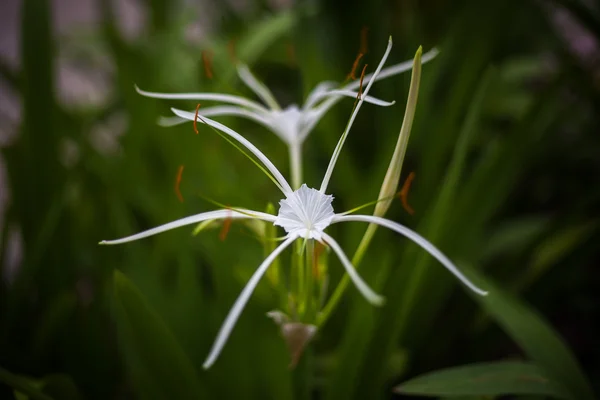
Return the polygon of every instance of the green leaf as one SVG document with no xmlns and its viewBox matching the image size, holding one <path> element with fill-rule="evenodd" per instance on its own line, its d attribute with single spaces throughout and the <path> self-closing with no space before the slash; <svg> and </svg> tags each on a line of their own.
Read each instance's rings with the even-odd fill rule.
<svg viewBox="0 0 600 400">
<path fill-rule="evenodd" d="M 531 308 L 512 295 L 501 290 L 471 268 L 469 273 L 485 288 L 489 289 L 489 294 L 485 296 L 475 296 L 475 298 L 498 323 L 503 329 L 524 351 L 527 355 L 544 373 L 548 378 L 565 388 L 570 399 L 583 400 L 594 399 L 593 392 L 577 361 L 563 340 L 541 316 Z"/>
<path fill-rule="evenodd" d="M 444 369 L 419 376 L 394 388 L 394 393 L 429 396 L 496 396 L 512 394 L 540 394 L 563 399 L 569 398 L 565 390 L 550 379 L 536 366 L 530 363 L 507 361 L 499 362 L 474 364 Z"/>
<path fill-rule="evenodd" d="M 173 335 L 166 325 L 150 307 L 136 287 L 119 271 L 114 272 L 114 292 L 118 322 L 120 325 L 125 352 L 130 363 L 130 370 L 146 397 L 153 398 L 199 399 L 203 397 L 202 392 L 194 366 L 184 353 Z"/>
</svg>

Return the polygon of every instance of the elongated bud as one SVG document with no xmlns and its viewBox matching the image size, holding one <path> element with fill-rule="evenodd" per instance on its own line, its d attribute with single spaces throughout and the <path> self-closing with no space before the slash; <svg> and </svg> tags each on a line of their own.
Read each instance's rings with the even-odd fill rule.
<svg viewBox="0 0 600 400">
<path fill-rule="evenodd" d="M 265 257 L 272 253 L 277 245 L 277 232 L 276 227 L 271 223 L 267 223 L 269 224 L 264 224 L 264 239 L 263 243 Z M 277 258 L 267 272 L 267 278 L 274 287 L 277 287 L 281 284 L 280 279 L 280 275 L 279 260 Z M 272 203 L 268 203 L 265 212 L 269 214 L 276 214 L 276 210 L 274 205 Z"/>
<path fill-rule="evenodd" d="M 376 205 L 374 213 L 375 216 L 383 217 L 389 208 L 394 195 L 397 191 L 403 163 L 411 131 L 415 113 L 419 89 L 421 73 L 421 63 L 422 47 L 419 47 L 414 57 L 411 81 L 403 123 L 399 134 L 398 139 L 391 161 L 385 176 L 379 195 L 379 199 L 386 198 L 390 199 L 381 201 Z"/>
</svg>

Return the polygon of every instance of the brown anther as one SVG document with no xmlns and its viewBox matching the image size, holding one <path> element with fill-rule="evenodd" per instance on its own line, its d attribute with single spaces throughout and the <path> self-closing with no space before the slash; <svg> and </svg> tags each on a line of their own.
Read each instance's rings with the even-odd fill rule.
<svg viewBox="0 0 600 400">
<path fill-rule="evenodd" d="M 197 128 L 197 121 L 199 117 L 198 115 L 199 111 L 199 109 L 201 105 L 199 102 L 196 107 L 194 120 L 193 121 L 193 128 L 196 134 L 199 134 L 199 132 Z"/>
<path fill-rule="evenodd" d="M 213 55 L 211 51 L 207 50 L 208 51 L 202 51 L 202 59 L 204 67 L 205 74 L 208 79 L 212 79 L 213 78 L 212 67 L 212 57 Z"/>
<path fill-rule="evenodd" d="M 358 93 L 353 107 L 357 107 L 356 106 L 358 102 L 362 97 L 363 81 L 368 64 L 365 64 L 362 70 L 360 80 Z"/>
<path fill-rule="evenodd" d="M 180 185 L 182 178 L 182 174 L 184 169 L 184 165 L 180 165 L 178 169 L 178 170 L 175 183 L 175 192 L 180 202 L 184 202 L 183 197 L 180 191 Z"/>
<path fill-rule="evenodd" d="M 363 81 L 368 64 L 365 64 L 363 68 L 361 73 L 360 80 L 358 96 L 359 100 L 361 98 L 362 94 L 363 85 Z"/>
<path fill-rule="evenodd" d="M 314 249 L 313 256 L 313 260 L 312 273 L 314 278 L 318 280 L 319 278 L 319 258 L 325 248 L 325 245 L 320 242 L 316 242 Z"/>
<path fill-rule="evenodd" d="M 363 56 L 363 54 L 362 52 L 358 54 L 353 64 L 352 69 L 348 75 L 347 74 L 346 80 L 350 80 L 350 79 L 354 80 L 357 79 L 355 75 L 357 69 L 360 61 Z"/>
<path fill-rule="evenodd" d="M 223 242 L 226 238 L 231 226 L 232 218 L 231 216 L 230 216 L 225 219 L 221 230 L 219 234 L 219 239 Z"/>
<path fill-rule="evenodd" d="M 404 209 L 411 215 L 413 215 L 415 211 L 414 210 L 408 203 L 407 197 L 413 180 L 415 176 L 415 172 L 410 172 L 409 176 L 406 179 L 401 190 L 398 195 L 400 198 Z"/>
</svg>

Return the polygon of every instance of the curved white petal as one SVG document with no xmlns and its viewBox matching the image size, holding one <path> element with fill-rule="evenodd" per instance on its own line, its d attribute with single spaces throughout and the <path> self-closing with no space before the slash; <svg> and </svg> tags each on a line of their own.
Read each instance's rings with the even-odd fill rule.
<svg viewBox="0 0 600 400">
<path fill-rule="evenodd" d="M 330 81 L 325 81 L 318 84 L 313 89 L 308 95 L 302 108 L 306 111 L 314 106 L 323 96 L 323 94 L 327 92 L 337 86 L 337 83 Z"/>
<path fill-rule="evenodd" d="M 269 129 L 272 129 L 271 119 L 267 117 L 262 113 L 261 113 L 236 106 L 216 106 L 214 107 L 209 107 L 204 109 L 200 109 L 198 115 L 203 117 L 226 116 L 239 116 L 247 118 L 259 123 Z M 172 118 L 177 118 L 186 121 L 193 121 L 195 116 L 195 111 L 186 111 L 177 109 L 178 111 L 182 111 L 186 113 L 187 117 L 178 116 Z"/>
<path fill-rule="evenodd" d="M 203 365 L 203 369 L 208 369 L 216 360 L 223 348 L 248 300 L 261 279 L 277 256 L 294 241 L 297 237 L 291 236 L 278 246 L 260 265 L 250 279 L 238 297 L 229 312 L 217 335 L 214 343 L 206 360 Z"/>
<path fill-rule="evenodd" d="M 180 219 L 124 238 L 113 240 L 103 240 L 98 244 L 107 245 L 114 245 L 133 241 L 151 236 L 173 229 L 183 226 L 193 224 L 207 220 L 231 218 L 238 219 L 248 218 L 249 219 L 259 219 L 272 222 L 275 221 L 275 216 L 261 212 L 249 210 L 241 209 L 238 211 L 230 209 L 222 209 L 198 214 Z"/>
<path fill-rule="evenodd" d="M 234 139 L 254 154 L 273 175 L 274 179 L 279 183 L 284 194 L 286 194 L 293 192 L 290 185 L 271 161 L 257 148 L 250 142 L 238 133 L 222 124 L 209 118 L 205 117 L 200 118 L 199 115 L 198 122 L 205 123 L 219 130 Z M 171 110 L 178 116 L 188 119 L 195 120 L 195 114 L 172 108 Z"/>
<path fill-rule="evenodd" d="M 325 113 L 339 101 L 346 96 L 355 98 L 358 97 L 358 92 L 354 92 L 350 90 L 332 90 L 326 93 L 322 93 L 315 103 L 325 98 L 326 100 L 314 108 L 304 110 L 304 113 L 302 121 L 302 127 L 298 136 L 302 140 L 312 131 L 315 126 L 321 119 Z M 365 102 L 384 107 L 395 105 L 397 101 L 385 101 L 372 96 L 363 96 L 365 101 Z"/>
<path fill-rule="evenodd" d="M 385 301 L 384 297 L 377 294 L 366 284 L 358 274 L 356 270 L 350 261 L 337 242 L 329 235 L 324 232 L 323 231 L 322 236 L 325 241 L 333 250 L 337 255 L 353 283 L 365 298 L 371 303 L 375 305 L 383 305 Z"/>
<path fill-rule="evenodd" d="M 330 97 L 324 101 L 318 106 L 304 112 L 304 117 L 302 123 L 302 127 L 299 134 L 299 137 L 301 141 L 305 139 L 315 126 L 330 108 L 343 98 L 341 97 Z"/>
<path fill-rule="evenodd" d="M 402 225 L 393 221 L 380 217 L 364 215 L 348 215 L 344 216 L 337 214 L 331 223 L 350 221 L 356 221 L 374 223 L 392 230 L 408 238 L 420 246 L 436 259 L 443 265 L 463 283 L 474 292 L 480 295 L 486 295 L 489 293 L 481 289 L 475 285 L 459 271 L 457 267 L 439 250 L 434 245 L 417 233 Z"/>
<path fill-rule="evenodd" d="M 180 125 L 184 123 L 189 122 L 187 119 L 176 116 L 159 116 L 157 120 L 157 124 L 162 127 L 170 127 Z"/>
<path fill-rule="evenodd" d="M 259 113 L 242 107 L 234 106 L 214 106 L 216 107 L 201 108 L 199 111 L 199 115 L 208 117 L 219 116 L 241 116 L 256 121 L 271 130 L 271 123 L 269 119 L 262 115 L 264 113 Z M 158 125 L 165 127 L 175 126 L 186 122 L 193 121 L 193 118 L 188 119 L 177 116 L 169 116 L 171 117 L 162 116 L 158 118 Z M 188 111 L 192 113 L 195 115 L 195 111 Z"/>
<path fill-rule="evenodd" d="M 395 75 L 405 72 L 411 69 L 413 64 L 413 59 L 410 59 L 395 65 L 388 67 L 384 69 L 376 76 L 375 81 L 377 81 Z M 439 50 L 436 48 L 434 48 L 422 55 L 421 62 L 423 64 L 427 63 L 433 59 L 439 54 Z M 356 80 L 344 86 L 343 89 L 358 89 L 360 85 L 360 80 Z M 363 79 L 363 84 L 370 82 L 375 73 L 366 75 Z"/>
<path fill-rule="evenodd" d="M 342 89 L 337 90 L 332 90 L 324 94 L 324 96 L 340 96 L 357 98 L 359 93 L 351 90 Z M 364 100 L 364 102 L 373 104 L 381 106 L 390 106 L 395 104 L 395 100 L 390 102 L 379 99 L 372 96 L 365 96 L 361 96 Z"/>
<path fill-rule="evenodd" d="M 161 93 L 145 91 L 136 86 L 135 87 L 136 91 L 140 94 L 147 97 L 163 99 L 186 100 L 197 100 L 218 101 L 226 103 L 234 104 L 250 108 L 264 113 L 268 112 L 268 109 L 256 102 L 243 97 L 226 94 L 212 93 Z"/>
<path fill-rule="evenodd" d="M 335 149 L 327 169 L 321 185 L 320 190 L 323 194 L 326 190 L 341 150 L 359 110 L 372 85 L 376 79 L 371 79 L 367 85 L 351 116 L 349 121 Z M 372 76 L 376 78 L 383 66 L 392 48 L 392 40 L 390 35 L 387 48 L 378 66 Z"/>
<path fill-rule="evenodd" d="M 237 69 L 240 79 L 260 98 L 273 110 L 280 110 L 281 108 L 271 92 L 266 85 L 265 85 L 256 78 L 245 64 L 239 64 Z"/>
</svg>

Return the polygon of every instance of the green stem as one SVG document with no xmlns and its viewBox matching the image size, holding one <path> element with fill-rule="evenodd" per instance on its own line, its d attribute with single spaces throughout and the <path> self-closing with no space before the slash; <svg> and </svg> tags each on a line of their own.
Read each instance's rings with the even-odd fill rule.
<svg viewBox="0 0 600 400">
<path fill-rule="evenodd" d="M 301 186 L 303 178 L 303 174 L 302 157 L 302 145 L 299 141 L 298 143 L 293 143 L 289 145 L 290 169 L 292 185 L 292 189 L 296 190 Z"/>
<path fill-rule="evenodd" d="M 311 239 L 307 241 L 305 252 L 305 281 L 304 302 L 305 306 L 304 313 L 304 321 L 308 323 L 312 323 L 314 316 L 313 288 L 314 276 L 313 272 L 314 264 L 314 240 Z"/>
</svg>

